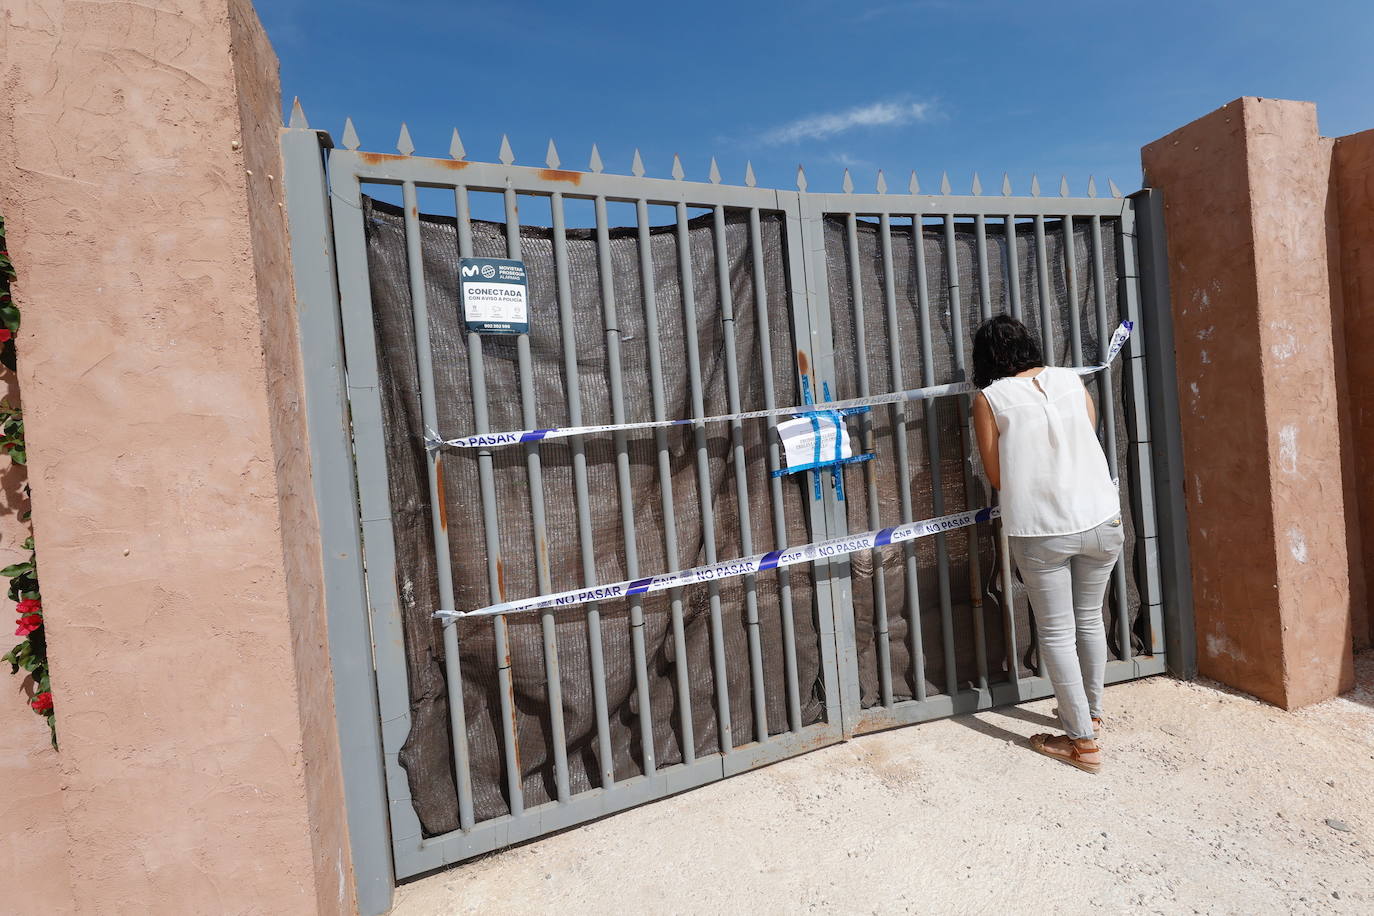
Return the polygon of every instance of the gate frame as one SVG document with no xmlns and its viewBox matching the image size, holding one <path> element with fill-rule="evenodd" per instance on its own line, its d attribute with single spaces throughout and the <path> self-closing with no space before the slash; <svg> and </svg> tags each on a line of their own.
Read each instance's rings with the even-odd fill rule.
<svg viewBox="0 0 1374 916">
<path fill-rule="evenodd" d="M 327 164 L 333 144 L 328 132 L 309 128 L 297 103 L 281 140 L 298 323 L 304 364 L 304 390 L 314 493 L 321 529 L 328 635 L 352 861 L 360 912 L 371 915 L 388 911 L 396 881 L 397 828 L 414 840 L 426 863 L 408 863 L 409 875 L 457 861 L 438 839 L 422 842 L 403 772 L 387 749 L 409 730 L 409 708 L 387 703 L 375 661 L 377 654 L 401 658 L 399 610 L 390 562 L 373 562 L 370 573 L 361 552 L 364 530 L 375 529 L 374 550 L 391 545 L 389 510 L 377 502 L 377 480 L 366 481 L 353 432 L 359 418 L 349 392 L 376 397 L 376 377 L 363 378 L 360 359 L 351 378 L 345 368 L 346 340 L 331 195 L 351 203 L 361 180 L 353 173 L 343 189 L 330 185 Z M 1148 417 L 1137 417 L 1128 444 L 1151 458 L 1152 475 L 1131 489 L 1134 495 L 1153 490 L 1158 535 L 1169 540 L 1157 563 L 1158 587 L 1139 579 L 1147 616 L 1150 597 L 1162 607 L 1164 656 L 1157 626 L 1150 627 L 1153 654 L 1111 663 L 1120 680 L 1164 672 L 1189 679 L 1196 674 L 1182 461 L 1160 194 L 1147 188 L 1123 200 L 1123 238 L 1129 251 L 1139 232 L 1138 274 L 1122 272 L 1126 289 L 1121 308 L 1143 320 L 1144 351 L 1134 353 L 1124 372 L 1127 391 L 1148 404 Z M 783 212 L 788 243 L 787 270 L 795 341 L 809 345 L 815 389 L 835 381 L 822 217 L 828 212 L 922 213 L 909 196 L 813 193 L 711 185 L 713 198 L 737 190 L 755 207 Z M 826 720 L 843 742 L 858 733 L 1049 696 L 1053 692 L 1047 678 L 1030 677 L 932 699 L 889 722 L 860 725 L 856 649 L 847 555 L 814 563 L 814 606 L 826 680 Z M 578 795 L 590 797 L 563 805 L 562 823 L 533 831 L 531 837 L 596 816 L 629 807 L 832 742 L 795 742 L 781 736 L 767 754 L 717 755 L 674 771 L 667 787 L 661 774 L 633 792 L 626 779 L 617 784 L 622 794 L 609 805 L 601 789 Z M 1002 213 L 1034 198 L 959 197 L 916 196 L 932 214 Z M 828 485 L 822 503 L 811 507 L 813 535 L 835 536 L 845 530 L 844 508 Z M 1067 198 L 1055 202 L 1055 212 L 1081 216 L 1101 211 L 1101 201 Z M 408 173 L 422 157 L 348 153 L 392 160 Z M 523 839 L 492 830 L 493 849 Z M 682 198 L 694 182 L 662 181 Z M 362 490 L 371 491 L 374 514 L 361 505 Z M 477 171 L 510 167 L 465 162 Z M 351 266 L 366 280 L 366 264 Z M 1149 427 L 1165 433 L 1147 438 Z M 1142 425 L 1147 439 L 1135 438 Z"/>
</svg>

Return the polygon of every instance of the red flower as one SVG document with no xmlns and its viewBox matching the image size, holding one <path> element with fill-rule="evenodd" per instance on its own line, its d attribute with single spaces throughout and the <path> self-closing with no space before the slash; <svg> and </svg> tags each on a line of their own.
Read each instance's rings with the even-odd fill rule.
<svg viewBox="0 0 1374 916">
<path fill-rule="evenodd" d="M 41 603 L 39 599 L 24 599 L 17 604 L 16 612 L 22 615 L 29 614 L 41 613 Z"/>
<path fill-rule="evenodd" d="M 41 614 L 35 614 L 31 613 L 20 616 L 18 620 L 18 625 L 14 635 L 21 636 L 27 636 L 41 627 L 43 619 Z"/>
<path fill-rule="evenodd" d="M 0 329 L 0 343 L 6 342 L 12 339 L 13 333 L 8 329 Z"/>
<path fill-rule="evenodd" d="M 51 711 L 53 707 L 53 701 L 51 691 L 37 694 L 30 702 L 31 707 L 37 712 L 42 713 L 46 713 Z"/>
</svg>

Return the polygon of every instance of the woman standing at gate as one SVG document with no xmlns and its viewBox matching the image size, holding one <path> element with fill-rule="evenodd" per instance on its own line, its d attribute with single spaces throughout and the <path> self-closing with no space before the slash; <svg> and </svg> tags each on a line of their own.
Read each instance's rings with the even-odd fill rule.
<svg viewBox="0 0 1374 916">
<path fill-rule="evenodd" d="M 1100 732 L 1107 649 L 1101 611 L 1108 580 L 1124 543 L 1119 497 L 1097 436 L 1095 405 L 1078 375 L 1070 369 L 1045 366 L 1040 346 L 1021 322 L 1004 315 L 986 320 L 976 331 L 973 352 L 974 382 L 982 390 L 975 398 L 973 412 L 980 453 L 988 479 L 999 492 L 1002 522 L 1034 612 L 1044 661 L 1052 682 L 1064 735 L 1037 734 L 1030 739 L 1032 749 L 1094 774 L 1101 769 L 1101 754 L 1095 739 Z"/>
</svg>

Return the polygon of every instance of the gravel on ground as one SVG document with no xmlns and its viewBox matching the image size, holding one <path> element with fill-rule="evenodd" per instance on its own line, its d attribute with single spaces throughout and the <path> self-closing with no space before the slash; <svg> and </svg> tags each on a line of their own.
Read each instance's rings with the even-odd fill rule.
<svg viewBox="0 0 1374 916">
<path fill-rule="evenodd" d="M 1357 688 L 1337 699 L 1289 713 L 1208 681 L 1185 683 L 1162 676 L 1108 688 L 1103 773 L 1092 776 L 1029 751 L 1025 738 L 1054 726 L 1052 699 L 868 735 L 430 875 L 398 889 L 393 914 L 405 916 L 471 913 L 992 913 L 1115 914 L 1126 910 L 1164 914 L 1374 913 L 1374 652 L 1357 658 Z"/>
</svg>

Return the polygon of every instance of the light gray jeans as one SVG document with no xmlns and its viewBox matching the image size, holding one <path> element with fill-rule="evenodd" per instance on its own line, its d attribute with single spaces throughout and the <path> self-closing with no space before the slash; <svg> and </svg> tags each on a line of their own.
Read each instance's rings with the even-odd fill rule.
<svg viewBox="0 0 1374 916">
<path fill-rule="evenodd" d="M 1107 653 L 1102 611 L 1108 580 L 1124 544 L 1124 529 L 1119 515 L 1094 528 L 1068 535 L 1037 537 L 1009 537 L 1011 551 L 1026 587 L 1035 616 L 1040 650 L 1057 699 L 1059 717 L 1066 733 L 1073 738 L 1093 737 L 1091 717 L 1100 717 Z"/>
</svg>

